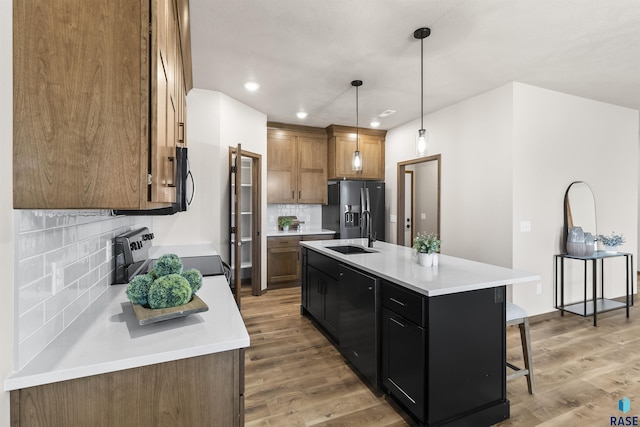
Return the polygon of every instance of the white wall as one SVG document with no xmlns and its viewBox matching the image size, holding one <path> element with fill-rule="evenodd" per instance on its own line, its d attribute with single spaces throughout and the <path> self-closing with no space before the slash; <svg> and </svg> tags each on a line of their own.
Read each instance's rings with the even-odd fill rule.
<svg viewBox="0 0 640 427">
<path fill-rule="evenodd" d="M 441 219 L 442 253 L 489 263 L 510 267 L 512 248 L 511 224 L 512 210 L 512 151 L 511 147 L 512 131 L 512 85 L 507 85 L 429 115 L 425 116 L 425 127 L 429 134 L 429 143 L 426 155 L 442 154 L 441 163 Z M 385 177 L 387 192 L 386 196 L 387 214 L 397 215 L 397 162 L 415 158 L 415 136 L 420 124 L 420 119 L 390 130 L 387 134 L 385 154 L 386 158 Z M 387 240 L 396 243 L 396 224 L 387 224 Z"/>
<path fill-rule="evenodd" d="M 219 92 L 197 89 L 192 89 L 187 96 L 187 133 L 190 165 L 197 186 L 193 202 L 188 211 L 170 216 L 154 217 L 153 227 L 156 238 L 153 245 L 174 245 L 196 243 L 212 243 L 225 261 L 229 262 L 229 203 L 229 148 L 242 144 L 242 149 L 262 155 L 262 229 L 266 231 L 266 115 L 255 110 Z M 262 287 L 266 289 L 266 250 L 262 250 Z M 261 233 L 262 241 L 262 248 L 266 248 L 266 233 Z"/>
<path fill-rule="evenodd" d="M 425 127 L 429 133 L 428 155 L 442 153 L 441 196 L 442 200 L 441 219 L 442 253 L 505 266 L 541 274 L 541 293 L 537 294 L 536 282 L 513 287 L 512 298 L 532 315 L 554 311 L 553 255 L 563 251 L 560 245 L 563 222 L 563 197 L 567 186 L 574 180 L 586 180 L 595 192 L 598 232 L 607 234 L 614 230 L 628 238 L 622 250 L 635 253 L 638 246 L 638 166 L 639 118 L 638 111 L 516 83 L 511 83 L 426 116 Z M 419 127 L 417 120 L 387 132 L 386 152 L 387 210 L 391 215 L 397 212 L 396 174 L 397 162 L 414 157 L 414 134 Z M 612 298 L 624 295 L 624 264 L 621 259 L 611 260 L 605 274 L 605 296 Z M 575 291 L 568 294 L 571 299 L 581 296 L 582 265 L 566 267 L 568 280 L 581 281 Z M 520 232 L 521 221 L 530 222 L 531 232 Z M 391 241 L 396 241 L 396 226 L 392 224 Z"/>
<path fill-rule="evenodd" d="M 638 230 L 638 111 L 568 95 L 515 82 L 514 89 L 513 199 L 513 268 L 541 273 L 542 294 L 537 294 L 534 284 L 513 287 L 513 300 L 527 309 L 530 315 L 551 311 L 554 304 L 553 273 L 553 255 L 564 251 L 559 244 L 562 238 L 564 193 L 571 182 L 578 180 L 586 181 L 591 187 L 595 197 L 598 234 L 608 234 L 614 231 L 625 234 L 626 242 L 620 250 L 636 253 Z M 624 264 L 621 259 L 607 261 L 605 273 L 606 297 L 624 296 Z M 579 282 L 569 298 L 581 297 L 582 262 L 566 265 L 568 277 L 572 277 Z M 532 232 L 520 232 L 520 221 L 530 221 Z"/>
<path fill-rule="evenodd" d="M 14 304 L 13 289 L 13 232 L 12 193 L 12 156 L 13 126 L 13 97 L 12 64 L 12 1 L 0 1 L 0 50 L 3 54 L 0 64 L 0 141 L 4 155 L 0 157 L 0 269 L 6 279 L 0 287 L 0 379 L 3 386 L 5 378 L 11 373 L 13 363 Z M 9 427 L 9 393 L 2 391 L 0 397 L 0 427 Z"/>
</svg>

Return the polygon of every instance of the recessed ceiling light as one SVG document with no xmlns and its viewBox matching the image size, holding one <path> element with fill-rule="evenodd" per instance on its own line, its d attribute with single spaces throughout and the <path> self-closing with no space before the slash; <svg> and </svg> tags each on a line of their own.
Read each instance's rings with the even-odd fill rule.
<svg viewBox="0 0 640 427">
<path fill-rule="evenodd" d="M 380 114 L 379 113 L 379 117 L 386 117 L 391 115 L 395 113 L 397 111 L 395 110 L 387 109 L 389 110 L 386 110 Z"/>
<path fill-rule="evenodd" d="M 381 124 L 379 120 L 375 119 L 374 119 L 370 122 L 370 126 L 375 128 L 376 127 L 380 126 L 380 124 Z"/>
<path fill-rule="evenodd" d="M 303 119 L 307 117 L 308 115 L 308 113 L 304 111 L 300 111 L 296 113 L 296 114 L 299 119 Z"/>
<path fill-rule="evenodd" d="M 260 88 L 260 84 L 256 82 L 249 81 L 244 84 L 245 89 L 252 92 L 257 90 Z"/>
</svg>

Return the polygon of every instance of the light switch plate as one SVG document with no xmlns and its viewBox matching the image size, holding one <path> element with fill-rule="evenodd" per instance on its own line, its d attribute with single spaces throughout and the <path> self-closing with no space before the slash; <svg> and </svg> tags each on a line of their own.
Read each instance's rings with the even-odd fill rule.
<svg viewBox="0 0 640 427">
<path fill-rule="evenodd" d="M 426 213 L 422 213 L 420 214 L 421 220 L 426 220 Z"/>
<path fill-rule="evenodd" d="M 523 232 L 530 232 L 531 230 L 531 222 L 529 221 L 521 221 L 520 224 L 520 231 Z"/>
<path fill-rule="evenodd" d="M 397 221 L 397 215 L 390 215 L 390 223 L 396 223 Z"/>
</svg>

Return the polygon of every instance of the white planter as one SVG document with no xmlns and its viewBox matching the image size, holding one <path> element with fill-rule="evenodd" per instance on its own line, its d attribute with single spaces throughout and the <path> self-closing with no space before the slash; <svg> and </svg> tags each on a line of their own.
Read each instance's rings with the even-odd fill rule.
<svg viewBox="0 0 640 427">
<path fill-rule="evenodd" d="M 289 231 L 289 226 L 283 226 L 282 228 L 284 229 L 282 230 L 286 232 Z"/>
<path fill-rule="evenodd" d="M 418 253 L 418 260 L 420 265 L 428 267 L 432 266 L 433 262 L 433 254 L 422 253 Z"/>
<path fill-rule="evenodd" d="M 611 246 L 605 245 L 605 252 L 608 253 L 617 253 L 618 251 L 618 246 Z"/>
</svg>

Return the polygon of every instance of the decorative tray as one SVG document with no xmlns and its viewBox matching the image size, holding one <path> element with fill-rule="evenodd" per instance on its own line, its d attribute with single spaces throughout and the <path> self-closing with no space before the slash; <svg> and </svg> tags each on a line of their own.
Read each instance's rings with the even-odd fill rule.
<svg viewBox="0 0 640 427">
<path fill-rule="evenodd" d="M 195 313 L 208 311 L 208 306 L 196 295 L 193 296 L 190 302 L 186 304 L 174 307 L 158 309 L 151 309 L 139 304 L 132 304 L 135 313 L 140 325 L 144 325 L 161 321 L 187 316 Z"/>
</svg>

